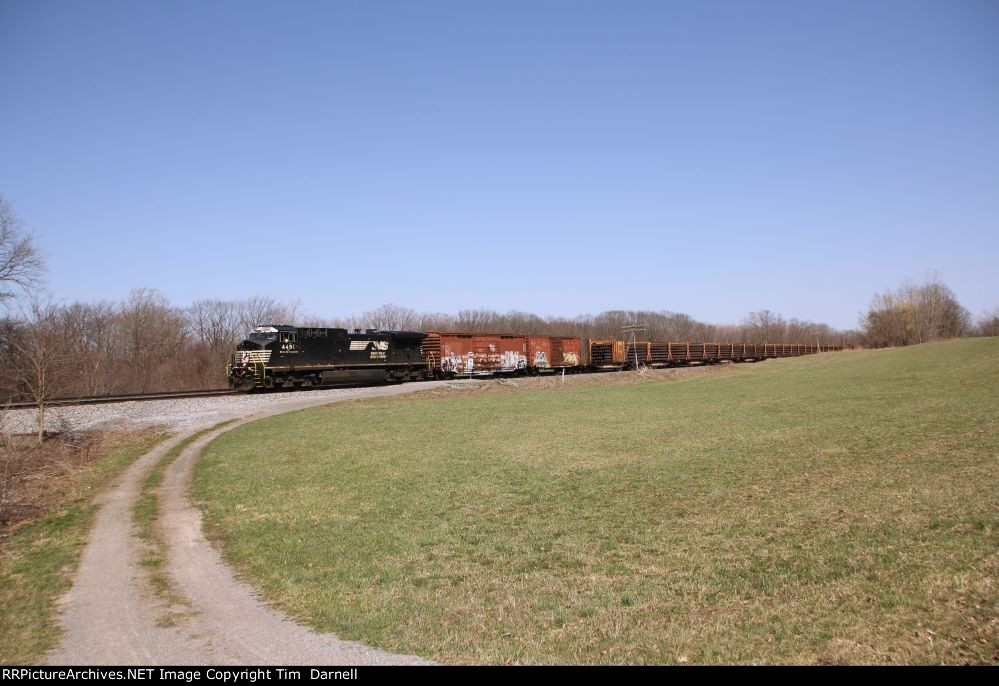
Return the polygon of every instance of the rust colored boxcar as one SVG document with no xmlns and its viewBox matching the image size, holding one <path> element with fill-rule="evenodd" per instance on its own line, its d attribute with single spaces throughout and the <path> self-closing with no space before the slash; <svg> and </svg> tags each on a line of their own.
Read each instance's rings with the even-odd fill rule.
<svg viewBox="0 0 999 686">
<path fill-rule="evenodd" d="M 581 367 L 583 362 L 581 353 L 582 349 L 582 343 L 579 338 L 550 336 L 551 346 L 551 366 L 556 369 L 560 369 L 564 368 L 571 369 Z"/>
<path fill-rule="evenodd" d="M 424 358 L 429 368 L 439 375 L 465 374 L 480 375 L 521 372 L 527 370 L 527 340 L 525 336 L 504 334 L 476 334 L 429 332 L 421 345 Z"/>
<path fill-rule="evenodd" d="M 526 336 L 527 350 L 527 367 L 534 373 L 552 368 L 551 361 L 551 339 L 546 336 Z"/>
<path fill-rule="evenodd" d="M 557 371 L 566 368 L 573 368 L 581 366 L 581 341 L 577 338 L 552 336 L 527 336 L 527 365 L 529 370 L 534 373 L 550 370 Z"/>
</svg>

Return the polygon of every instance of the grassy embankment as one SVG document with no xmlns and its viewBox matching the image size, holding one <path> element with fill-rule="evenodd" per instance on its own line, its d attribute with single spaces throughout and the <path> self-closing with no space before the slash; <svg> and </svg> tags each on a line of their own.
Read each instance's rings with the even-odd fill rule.
<svg viewBox="0 0 999 686">
<path fill-rule="evenodd" d="M 195 494 L 204 504 L 207 527 L 228 560 L 277 605 L 309 625 L 382 648 L 460 663 L 997 662 L 999 648 L 999 338 L 940 343 L 898 350 L 847 352 L 740 366 L 723 373 L 611 386 L 359 401 L 269 418 L 229 432 L 211 444 L 196 467 Z"/>
<path fill-rule="evenodd" d="M 99 459 L 78 470 L 60 473 L 57 478 L 39 488 L 36 495 L 42 509 L 37 516 L 15 527 L 0 544 L 0 664 L 34 664 L 58 642 L 57 601 L 69 589 L 97 509 L 93 502 L 94 497 L 135 460 L 164 438 L 164 434 L 144 433 L 133 435 L 109 435 L 101 439 Z"/>
</svg>

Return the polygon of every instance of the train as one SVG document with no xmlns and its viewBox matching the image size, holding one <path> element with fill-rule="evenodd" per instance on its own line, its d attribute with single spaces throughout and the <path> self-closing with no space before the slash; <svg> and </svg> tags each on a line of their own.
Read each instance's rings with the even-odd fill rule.
<svg viewBox="0 0 999 686">
<path fill-rule="evenodd" d="M 374 384 L 449 378 L 589 372 L 732 362 L 753 362 L 771 358 L 795 356 L 842 350 L 844 346 L 809 344 L 751 344 L 743 343 L 646 341 L 510 334 L 427 332 L 331 328 L 266 324 L 255 327 L 230 357 L 225 371 L 230 388 L 240 391 Z"/>
</svg>

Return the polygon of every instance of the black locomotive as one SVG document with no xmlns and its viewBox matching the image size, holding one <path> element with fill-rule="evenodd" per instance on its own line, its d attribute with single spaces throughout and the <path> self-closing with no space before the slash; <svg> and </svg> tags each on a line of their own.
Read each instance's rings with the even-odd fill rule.
<svg viewBox="0 0 999 686">
<path fill-rule="evenodd" d="M 302 328 L 284 325 L 263 325 L 255 328 L 248 338 L 238 345 L 226 370 L 231 388 L 242 391 L 261 389 L 394 382 L 431 378 L 432 373 L 422 356 L 420 344 L 427 335 L 421 332 L 368 330 L 349 330 L 338 328 Z"/>
</svg>

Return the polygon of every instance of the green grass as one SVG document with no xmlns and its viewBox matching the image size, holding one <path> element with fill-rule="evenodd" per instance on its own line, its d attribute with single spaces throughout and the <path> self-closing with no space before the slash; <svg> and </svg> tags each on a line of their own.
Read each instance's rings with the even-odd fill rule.
<svg viewBox="0 0 999 686">
<path fill-rule="evenodd" d="M 274 603 L 311 626 L 386 649 L 457 663 L 870 663 L 998 662 L 999 646 L 999 338 L 956 341 L 897 350 L 849 352 L 739 366 L 730 371 L 622 386 L 362 401 L 269 418 L 229 432 L 210 444 L 196 468 L 194 490 L 203 504 L 209 534 L 221 545 L 225 557 Z"/>
<path fill-rule="evenodd" d="M 0 548 L 0 598 L 2 606 L 0 625 L 0 664 L 30 664 L 38 662 L 45 652 L 56 645 L 60 636 L 57 620 L 57 600 L 69 589 L 97 509 L 93 502 L 94 496 L 128 466 L 162 439 L 163 435 L 143 434 L 117 443 L 109 455 L 66 477 L 65 483 L 55 490 L 50 510 L 38 520 L 15 528 Z"/>
</svg>

